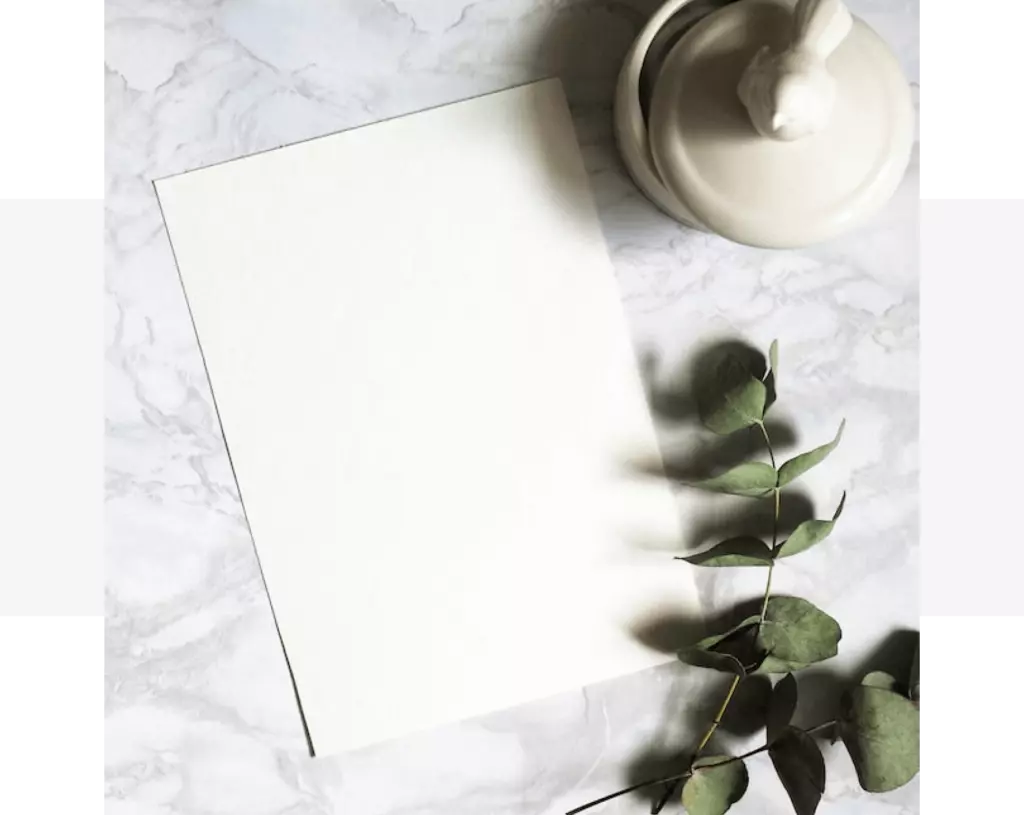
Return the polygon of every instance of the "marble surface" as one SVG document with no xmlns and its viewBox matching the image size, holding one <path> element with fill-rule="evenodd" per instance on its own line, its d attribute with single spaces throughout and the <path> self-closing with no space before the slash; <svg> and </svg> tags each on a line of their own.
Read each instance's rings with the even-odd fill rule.
<svg viewBox="0 0 1024 815">
<path fill-rule="evenodd" d="M 151 182 L 154 178 L 542 77 L 558 74 L 566 85 L 633 336 L 651 372 L 656 407 L 685 380 L 676 376 L 700 339 L 736 334 L 762 347 L 777 336 L 783 349 L 778 415 L 799 429 L 788 447 L 801 450 L 829 439 L 842 416 L 848 420 L 846 438 L 833 456 L 805 479 L 818 515 L 830 514 L 843 488 L 850 491 L 846 511 L 831 540 L 777 570 L 776 590 L 802 594 L 826 609 L 844 625 L 840 657 L 804 675 L 800 720 L 818 722 L 838 684 L 900 651 L 902 628 L 916 628 L 918 611 L 918 300 L 916 155 L 901 190 L 881 217 L 856 235 L 807 251 L 763 252 L 690 231 L 659 215 L 629 183 L 612 147 L 610 97 L 619 60 L 654 4 L 645 0 L 553 2 L 537 0 L 306 0 L 108 0 L 106 66 L 107 130 L 107 411 L 107 812 L 111 815 L 342 813 L 361 815 L 555 815 L 650 773 L 675 766 L 668 760 L 699 736 L 722 692 L 721 676 L 676 664 L 338 758 L 309 759 L 290 684 Z M 884 796 L 862 794 L 843 748 L 824 746 L 830 776 L 820 812 L 832 815 L 917 813 L 918 782 Z M 850 5 L 890 42 L 917 88 L 917 2 L 855 0 Z M 759 570 L 708 570 L 697 575 L 707 608 L 720 611 L 764 591 Z M 764 755 L 749 760 L 751 787 L 733 812 L 779 814 L 792 811 Z M 729 526 L 736 503 L 680 495 L 690 546 Z M 669 459 L 701 457 L 711 442 L 669 411 L 659 421 Z M 750 750 L 760 737 L 732 724 L 719 741 L 726 750 Z M 648 812 L 647 800 L 630 795 L 593 812 Z M 669 647 L 680 635 L 676 620 L 651 633 Z"/>
</svg>

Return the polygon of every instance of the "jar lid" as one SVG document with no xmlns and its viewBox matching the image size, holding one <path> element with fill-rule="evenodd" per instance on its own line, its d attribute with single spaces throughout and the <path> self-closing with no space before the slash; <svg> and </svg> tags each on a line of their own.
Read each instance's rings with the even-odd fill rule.
<svg viewBox="0 0 1024 815">
<path fill-rule="evenodd" d="M 863 222 L 891 197 L 906 170 L 913 144 L 914 112 L 908 83 L 888 46 L 868 25 L 850 15 L 839 0 L 798 0 L 795 8 L 784 0 L 739 0 L 710 14 L 683 36 L 667 56 L 654 87 L 649 124 L 649 142 L 653 161 L 666 187 L 707 227 L 736 242 L 771 248 L 789 248 L 826 240 Z"/>
</svg>

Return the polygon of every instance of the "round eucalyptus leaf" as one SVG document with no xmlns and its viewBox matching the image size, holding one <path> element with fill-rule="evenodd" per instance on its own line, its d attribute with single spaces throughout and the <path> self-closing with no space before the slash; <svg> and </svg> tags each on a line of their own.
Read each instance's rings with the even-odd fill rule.
<svg viewBox="0 0 1024 815">
<path fill-rule="evenodd" d="M 750 632 L 759 620 L 758 615 L 751 615 L 724 633 L 712 635 L 702 639 L 692 646 L 679 652 L 678 657 L 685 664 L 717 670 L 742 676 L 746 675 L 745 665 L 750 664 L 753 655 L 747 652 L 753 650 L 744 642 L 751 639 Z"/>
<path fill-rule="evenodd" d="M 748 774 L 743 761 L 732 761 L 725 763 L 731 757 L 725 756 L 713 756 L 697 760 L 694 772 L 687 780 L 682 791 L 682 803 L 688 815 L 724 815 L 732 805 L 742 798 L 748 786 Z"/>
<path fill-rule="evenodd" d="M 767 392 L 765 384 L 751 374 L 748 368 L 736 356 L 728 355 L 722 359 L 706 374 L 697 379 L 697 404 L 702 423 L 711 431 L 720 435 L 727 435 L 760 422 L 763 417 Z"/>
<path fill-rule="evenodd" d="M 763 623 L 758 634 L 758 644 L 765 653 L 786 662 L 804 665 L 822 661 L 836 655 L 842 634 L 839 624 L 831 617 L 808 601 L 798 597 L 774 596 L 768 600 Z"/>
<path fill-rule="evenodd" d="M 863 677 L 861 684 L 865 686 L 882 688 L 894 692 L 899 692 L 897 680 L 891 675 L 883 671 L 873 671 Z"/>
<path fill-rule="evenodd" d="M 807 663 L 803 663 L 785 660 L 769 654 L 763 656 L 758 663 L 757 667 L 752 673 L 758 674 L 773 675 L 785 674 L 795 672 L 807 667 Z"/>
<path fill-rule="evenodd" d="M 821 752 L 813 738 L 803 731 L 788 726 L 781 735 L 769 748 L 769 754 L 777 774 L 793 805 L 796 815 L 814 815 L 825 789 L 826 772 L 825 765 Z"/>
<path fill-rule="evenodd" d="M 766 737 L 769 744 L 778 738 L 789 726 L 796 709 L 798 700 L 798 691 L 797 682 L 793 674 L 788 673 L 775 684 L 769 704 L 766 722 Z"/>
<path fill-rule="evenodd" d="M 915 702 L 920 700 L 920 645 L 918 645 L 915 651 L 908 682 L 909 694 L 910 698 Z"/>
<path fill-rule="evenodd" d="M 881 687 L 870 685 L 861 685 L 844 693 L 842 700 L 841 735 L 853 762 L 862 788 L 870 792 L 885 792 L 901 787 L 910 781 L 919 771 L 919 711 L 916 704 L 903 696 Z"/>
</svg>

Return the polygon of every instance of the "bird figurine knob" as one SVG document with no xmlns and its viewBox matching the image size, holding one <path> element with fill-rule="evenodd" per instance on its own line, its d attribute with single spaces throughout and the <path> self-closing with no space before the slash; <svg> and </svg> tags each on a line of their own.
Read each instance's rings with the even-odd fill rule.
<svg viewBox="0 0 1024 815">
<path fill-rule="evenodd" d="M 793 27 L 790 45 L 780 52 L 764 46 L 758 51 L 742 75 L 738 88 L 738 95 L 748 112 L 755 129 L 763 136 L 782 141 L 793 141 L 821 131 L 827 126 L 836 96 L 836 81 L 827 69 L 826 60 L 849 33 L 853 24 L 852 16 L 841 0 L 797 0 L 793 14 Z"/>
</svg>

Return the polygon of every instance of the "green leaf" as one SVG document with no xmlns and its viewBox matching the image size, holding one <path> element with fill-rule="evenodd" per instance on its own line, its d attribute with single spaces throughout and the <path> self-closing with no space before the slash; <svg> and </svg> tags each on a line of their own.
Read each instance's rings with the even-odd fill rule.
<svg viewBox="0 0 1024 815">
<path fill-rule="evenodd" d="M 883 671 L 873 671 L 864 676 L 860 683 L 864 686 L 876 687 L 899 693 L 897 681 L 893 676 Z"/>
<path fill-rule="evenodd" d="M 778 549 L 777 556 L 781 558 L 792 556 L 812 547 L 826 539 L 832 531 L 844 508 L 846 496 L 845 491 L 831 521 L 811 520 L 801 523 L 790 536 Z"/>
<path fill-rule="evenodd" d="M 836 435 L 832 441 L 827 444 L 797 456 L 784 463 L 779 470 L 779 487 L 791 482 L 823 461 L 836 447 L 840 442 L 845 426 L 845 418 L 841 423 Z"/>
<path fill-rule="evenodd" d="M 752 462 L 739 465 L 718 476 L 705 480 L 691 483 L 690 486 L 705 490 L 749 497 L 763 497 L 769 493 L 775 488 L 777 481 L 777 472 L 769 465 L 762 462 Z"/>
<path fill-rule="evenodd" d="M 778 340 L 773 340 L 770 346 L 768 355 L 769 361 L 769 366 L 765 373 L 764 381 L 767 391 L 764 411 L 766 415 L 768 410 L 777 400 L 778 344 Z"/>
<path fill-rule="evenodd" d="M 766 720 L 767 741 L 771 743 L 780 736 L 789 725 L 795 712 L 798 699 L 798 691 L 796 679 L 790 672 L 783 677 L 775 684 L 769 704 Z"/>
<path fill-rule="evenodd" d="M 710 376 L 702 377 L 698 382 L 697 402 L 701 420 L 708 429 L 719 435 L 727 435 L 755 424 L 763 418 L 766 396 L 765 384 L 753 376 L 742 362 L 734 356 L 728 355 L 715 366 Z"/>
<path fill-rule="evenodd" d="M 785 674 L 798 671 L 807 667 L 809 663 L 803 663 L 782 659 L 769 654 L 763 656 L 757 666 L 753 673 L 771 675 Z"/>
<path fill-rule="evenodd" d="M 759 619 L 757 615 L 752 615 L 724 633 L 708 636 L 690 647 L 679 652 L 678 657 L 682 662 L 698 667 L 708 668 L 742 676 L 746 675 L 745 667 L 753 655 L 744 653 L 745 650 L 752 650 L 749 646 L 744 650 L 741 641 L 746 633 L 756 625 Z"/>
<path fill-rule="evenodd" d="M 780 737 L 769 748 L 769 754 L 777 774 L 793 805 L 796 815 L 814 815 L 825 789 L 825 764 L 820 750 L 812 737 L 803 731 L 792 727 L 787 727 Z"/>
<path fill-rule="evenodd" d="M 737 675 L 742 677 L 746 675 L 746 670 L 741 660 L 734 655 L 699 648 L 695 647 L 678 652 L 680 661 L 693 667 L 704 668 Z"/>
<path fill-rule="evenodd" d="M 897 693 L 873 685 L 862 685 L 845 692 L 842 698 L 841 735 L 853 761 L 862 788 L 870 792 L 885 792 L 906 785 L 919 771 L 919 712 L 915 703 Z"/>
<path fill-rule="evenodd" d="M 739 760 L 722 763 L 729 760 L 729 756 L 713 756 L 700 759 L 695 763 L 694 773 L 687 780 L 682 791 L 682 803 L 688 815 L 724 815 L 732 805 L 741 799 L 746 791 L 749 779 L 744 762 Z"/>
<path fill-rule="evenodd" d="M 768 566 L 772 560 L 771 550 L 763 541 L 754 537 L 745 536 L 726 540 L 701 553 L 675 559 L 684 560 L 694 565 L 713 567 Z"/>
<path fill-rule="evenodd" d="M 836 655 L 842 630 L 835 620 L 808 601 L 797 597 L 774 596 L 769 599 L 766 609 L 765 617 L 758 634 L 758 645 L 766 653 L 775 658 L 800 667 L 827 659 Z"/>
<path fill-rule="evenodd" d="M 914 658 L 911 667 L 908 683 L 909 696 L 911 700 L 916 702 L 920 700 L 920 644 L 915 649 Z"/>
</svg>

